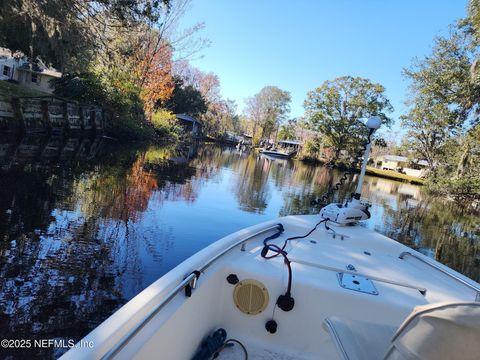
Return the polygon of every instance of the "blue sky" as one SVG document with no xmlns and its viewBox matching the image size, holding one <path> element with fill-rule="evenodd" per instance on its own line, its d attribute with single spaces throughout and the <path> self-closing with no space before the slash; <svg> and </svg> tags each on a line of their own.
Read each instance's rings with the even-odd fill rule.
<svg viewBox="0 0 480 360">
<path fill-rule="evenodd" d="M 303 115 L 303 103 L 307 92 L 320 85 L 323 81 L 346 75 L 366 77 L 385 86 L 387 95 L 395 109 L 393 116 L 396 123 L 394 130 L 398 129 L 399 123 L 398 117 L 405 111 L 404 102 L 408 89 L 408 84 L 402 76 L 402 69 L 410 64 L 415 55 L 420 57 L 429 53 L 434 36 L 448 33 L 448 27 L 466 14 L 467 0 L 299 0 L 295 1 L 277 0 L 193 0 L 191 8 L 182 21 L 183 27 L 199 22 L 205 22 L 205 29 L 200 34 L 211 41 L 210 47 L 203 50 L 200 58 L 192 61 L 193 65 L 204 71 L 213 71 L 220 77 L 223 96 L 236 100 L 239 112 L 243 110 L 245 98 L 253 95 L 266 85 L 276 85 L 292 94 L 291 115 L 295 117 Z"/>
</svg>

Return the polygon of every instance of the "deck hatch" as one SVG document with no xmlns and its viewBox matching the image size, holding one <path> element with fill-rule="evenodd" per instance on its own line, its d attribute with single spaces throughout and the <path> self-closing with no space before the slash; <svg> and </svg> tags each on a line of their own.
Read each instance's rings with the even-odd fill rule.
<svg viewBox="0 0 480 360">
<path fill-rule="evenodd" d="M 356 275 L 347 273 L 337 273 L 337 278 L 341 287 L 351 290 L 373 295 L 378 295 L 378 292 L 372 281 L 369 279 L 360 275 Z"/>
</svg>

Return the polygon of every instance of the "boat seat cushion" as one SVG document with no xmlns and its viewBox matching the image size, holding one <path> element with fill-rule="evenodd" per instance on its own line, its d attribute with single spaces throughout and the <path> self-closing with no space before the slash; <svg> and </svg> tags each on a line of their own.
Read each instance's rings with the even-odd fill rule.
<svg viewBox="0 0 480 360">
<path fill-rule="evenodd" d="M 480 302 L 457 302 L 455 303 L 444 303 L 430 304 L 416 307 L 396 331 L 394 327 L 386 325 L 367 322 L 341 319 L 333 317 L 325 319 L 324 325 L 331 337 L 341 357 L 345 360 L 375 360 L 379 359 L 396 360 L 412 359 L 419 360 L 445 360 L 449 359 L 466 360 L 480 360 Z"/>
<path fill-rule="evenodd" d="M 449 359 L 466 360 L 480 360 L 480 302 L 456 302 L 454 303 L 444 303 L 430 304 L 416 307 L 415 309 L 400 326 L 393 338 L 388 353 L 385 358 L 389 360 L 400 359 L 406 359 L 445 360 Z"/>
<path fill-rule="evenodd" d="M 331 317 L 324 320 L 324 327 L 329 333 L 337 349 L 337 351 L 343 360 L 382 360 L 390 347 L 390 342 L 397 328 L 392 326 L 361 321 L 341 319 L 336 317 Z"/>
</svg>

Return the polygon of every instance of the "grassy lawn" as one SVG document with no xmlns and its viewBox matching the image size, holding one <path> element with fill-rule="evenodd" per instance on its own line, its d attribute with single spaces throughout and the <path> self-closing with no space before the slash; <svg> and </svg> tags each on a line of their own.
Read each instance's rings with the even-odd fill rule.
<svg viewBox="0 0 480 360">
<path fill-rule="evenodd" d="M 415 177 L 399 173 L 394 171 L 388 170 L 383 170 L 367 166 L 366 173 L 366 174 L 376 176 L 402 181 L 406 181 L 412 183 L 419 184 L 423 184 L 424 180 L 420 178 Z"/>
<path fill-rule="evenodd" d="M 25 88 L 13 83 L 8 83 L 10 82 L 0 80 L 0 95 L 9 96 L 27 97 L 46 96 L 50 96 L 52 95 L 41 91 Z"/>
</svg>

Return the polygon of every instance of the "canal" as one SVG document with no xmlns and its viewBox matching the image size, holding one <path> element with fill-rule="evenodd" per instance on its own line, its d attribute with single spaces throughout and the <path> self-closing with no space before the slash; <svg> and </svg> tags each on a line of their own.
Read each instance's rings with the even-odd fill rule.
<svg viewBox="0 0 480 360">
<path fill-rule="evenodd" d="M 0 153 L 0 337 L 10 339 L 80 339 L 127 301 L 183 260 L 218 239 L 234 231 L 280 216 L 319 212 L 309 204 L 341 176 L 340 172 L 295 161 L 273 160 L 256 154 L 210 144 L 179 145 L 166 147 L 130 147 L 113 143 L 105 139 L 72 142 L 71 150 L 57 151 L 51 140 L 23 140 L 1 140 Z M 451 202 L 427 196 L 420 186 L 367 176 L 363 193 L 372 203 L 372 218 L 363 225 L 402 242 L 479 281 L 480 277 L 480 233 L 479 214 Z M 20 352 L 3 352 L 2 357 L 55 357 L 65 350 L 25 349 Z M 353 191 L 356 174 L 335 196 L 335 200 L 344 200 Z"/>
</svg>

